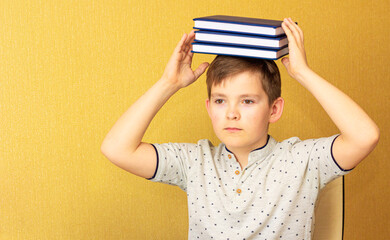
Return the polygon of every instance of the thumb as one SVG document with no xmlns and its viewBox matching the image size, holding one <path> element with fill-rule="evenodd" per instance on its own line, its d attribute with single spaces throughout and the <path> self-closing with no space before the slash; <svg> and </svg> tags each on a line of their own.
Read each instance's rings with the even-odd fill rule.
<svg viewBox="0 0 390 240">
<path fill-rule="evenodd" d="M 197 80 L 202 74 L 203 74 L 209 65 L 209 63 L 207 62 L 205 62 L 200 65 L 198 67 L 194 72 L 194 74 Z"/>
<path fill-rule="evenodd" d="M 282 64 L 287 68 L 285 69 L 288 69 L 290 62 L 288 57 L 286 57 L 281 60 Z"/>
</svg>

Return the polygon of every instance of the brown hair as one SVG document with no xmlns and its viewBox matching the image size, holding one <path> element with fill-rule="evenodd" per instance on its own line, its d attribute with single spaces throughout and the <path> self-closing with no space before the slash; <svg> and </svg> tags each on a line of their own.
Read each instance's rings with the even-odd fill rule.
<svg viewBox="0 0 390 240">
<path fill-rule="evenodd" d="M 269 60 L 253 58 L 238 57 L 222 55 L 218 55 L 211 63 L 207 72 L 207 77 L 206 81 L 207 85 L 208 97 L 210 98 L 212 86 L 220 84 L 227 78 L 246 71 L 249 71 L 255 74 L 257 73 L 262 84 L 262 86 L 268 97 L 270 106 L 278 97 L 282 96 L 281 95 L 281 85 L 280 74 L 279 70 L 277 66 L 273 60 Z"/>
</svg>

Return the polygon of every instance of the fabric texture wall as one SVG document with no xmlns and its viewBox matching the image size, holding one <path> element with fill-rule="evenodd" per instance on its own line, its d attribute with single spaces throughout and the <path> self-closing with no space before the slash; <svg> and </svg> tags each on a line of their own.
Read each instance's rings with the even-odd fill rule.
<svg viewBox="0 0 390 240">
<path fill-rule="evenodd" d="M 186 194 L 176 187 L 153 183 L 132 175 L 114 166 L 99 152 L 102 140 L 114 123 L 131 104 L 159 79 L 174 48 L 184 32 L 189 32 L 193 26 L 192 18 L 218 14 L 277 19 L 292 17 L 304 30 L 307 55 L 310 66 L 323 77 L 344 91 L 363 107 L 379 126 L 382 134 L 380 142 L 375 151 L 346 178 L 346 198 L 345 239 L 386 239 L 390 236 L 388 216 L 390 212 L 388 201 L 390 188 L 386 170 L 390 168 L 389 155 L 389 128 L 390 70 L 387 59 L 390 53 L 389 41 L 390 1 L 362 1 L 344 0 L 294 1 L 270 0 L 256 1 L 206 0 L 122 1 L 45 1 L 41 0 L 23 1 L 0 1 L 0 239 L 186 239 L 188 228 Z M 150 142 L 194 142 L 202 138 L 208 138 L 215 144 L 220 143 L 214 134 L 205 109 L 206 88 L 203 75 L 197 82 L 176 94 L 155 117 L 143 140 Z M 280 61 L 277 61 L 282 77 L 282 94 L 286 101 L 285 111 L 281 121 L 271 126 L 270 133 L 279 140 L 298 135 L 302 139 L 334 135 L 338 130 L 312 96 L 288 75 Z M 211 61 L 215 56 L 195 54 L 194 67 L 205 61 Z"/>
</svg>

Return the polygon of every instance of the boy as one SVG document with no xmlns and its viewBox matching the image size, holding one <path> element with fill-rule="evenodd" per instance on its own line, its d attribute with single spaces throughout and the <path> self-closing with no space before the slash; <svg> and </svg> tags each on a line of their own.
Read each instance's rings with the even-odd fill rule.
<svg viewBox="0 0 390 240">
<path fill-rule="evenodd" d="M 169 61 L 161 79 L 133 104 L 115 124 L 104 140 L 101 148 L 104 155 L 118 166 L 136 175 L 155 181 L 177 185 L 187 192 L 189 213 L 189 239 L 311 239 L 314 207 L 319 190 L 333 179 L 346 173 L 366 157 L 375 147 L 379 138 L 379 130 L 375 124 L 358 105 L 343 93 L 312 71 L 306 61 L 302 30 L 289 18 L 284 20 L 282 26 L 288 38 L 289 44 L 289 57 L 282 58 L 282 62 L 289 74 L 315 96 L 341 133 L 331 137 L 301 141 L 297 138 L 291 138 L 279 143 L 268 135 L 268 124 L 275 122 L 281 117 L 284 102 L 280 95 L 280 78 L 278 70 L 274 61 L 218 56 L 212 63 L 207 74 L 208 93 L 209 97 L 206 101 L 206 107 L 216 134 L 222 143 L 215 148 L 208 140 L 201 140 L 196 144 L 150 144 L 141 142 L 143 135 L 154 116 L 167 100 L 178 90 L 191 84 L 204 73 L 209 64 L 204 62 L 193 72 L 191 68 L 192 57 L 191 44 L 194 38 L 194 31 L 182 37 Z"/>
</svg>

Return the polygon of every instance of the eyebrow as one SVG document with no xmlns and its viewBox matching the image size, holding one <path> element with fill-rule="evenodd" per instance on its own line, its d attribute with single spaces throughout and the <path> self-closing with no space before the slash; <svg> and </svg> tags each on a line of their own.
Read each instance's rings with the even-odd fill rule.
<svg viewBox="0 0 390 240">
<path fill-rule="evenodd" d="M 244 94 L 237 96 L 240 98 L 250 97 L 255 98 L 257 98 L 261 97 L 257 94 Z M 213 98 L 220 97 L 228 97 L 224 94 L 220 93 L 215 93 L 211 94 L 212 99 Z"/>
</svg>

